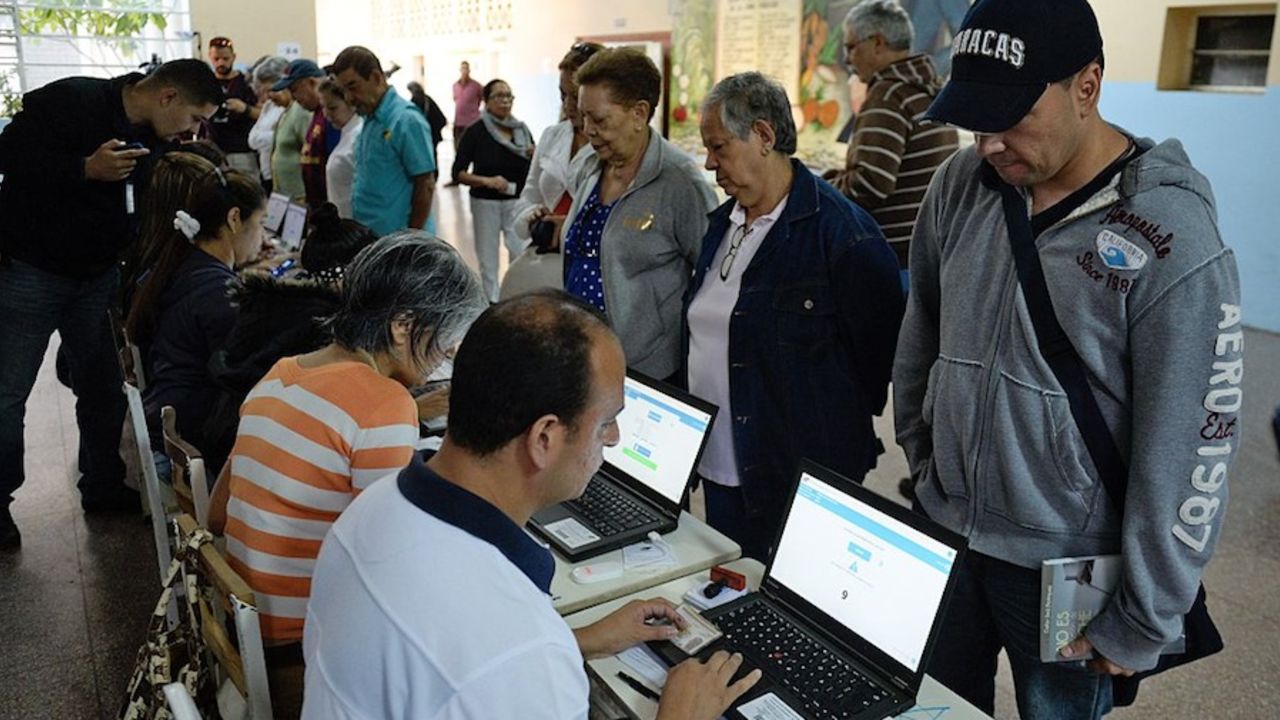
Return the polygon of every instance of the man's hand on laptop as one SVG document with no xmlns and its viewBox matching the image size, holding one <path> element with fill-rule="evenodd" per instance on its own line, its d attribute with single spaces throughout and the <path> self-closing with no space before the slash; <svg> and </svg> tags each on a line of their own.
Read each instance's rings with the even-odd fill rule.
<svg viewBox="0 0 1280 720">
<path fill-rule="evenodd" d="M 633 600 L 595 623 L 575 630 L 574 634 L 584 657 L 590 659 L 609 656 L 646 641 L 665 640 L 675 636 L 684 627 L 684 620 L 677 614 L 675 606 L 664 599 L 657 598 L 648 600 Z"/>
<path fill-rule="evenodd" d="M 742 657 L 739 653 L 730 654 L 722 650 L 715 653 L 704 663 L 696 659 L 687 660 L 670 671 L 660 699 L 657 720 L 714 720 L 722 715 L 734 701 L 755 685 L 762 675 L 759 669 L 753 670 L 734 683 L 729 683 L 742 664 Z"/>
</svg>

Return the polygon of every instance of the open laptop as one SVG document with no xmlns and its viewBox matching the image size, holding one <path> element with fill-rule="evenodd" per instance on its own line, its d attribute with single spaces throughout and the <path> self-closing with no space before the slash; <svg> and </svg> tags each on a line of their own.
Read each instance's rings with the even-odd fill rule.
<svg viewBox="0 0 1280 720">
<path fill-rule="evenodd" d="M 278 236 L 281 230 L 290 201 L 288 196 L 281 193 L 272 193 L 268 199 L 267 210 L 263 217 L 262 223 L 264 228 L 273 236 Z"/>
<path fill-rule="evenodd" d="M 618 418 L 620 441 L 616 446 L 604 448 L 604 463 L 581 497 L 544 509 L 533 516 L 529 526 L 573 563 L 644 539 L 652 531 L 665 533 L 676 530 L 683 498 L 692 481 L 718 408 L 713 405 L 630 369 L 624 382 L 625 406 Z"/>
<path fill-rule="evenodd" d="M 725 714 L 730 718 L 788 717 L 878 720 L 913 706 L 965 549 L 963 538 L 818 465 L 805 461 L 772 558 L 759 591 L 701 613 L 725 634 L 698 654 L 703 658 L 720 649 L 743 653 L 744 661 L 739 677 L 758 667 L 763 671 L 763 678 Z M 686 658 L 683 652 L 667 641 L 652 646 L 671 665 Z"/>
<path fill-rule="evenodd" d="M 280 238 L 285 250 L 291 252 L 300 251 L 303 245 L 308 211 L 306 206 L 290 202 L 286 209 Z"/>
</svg>

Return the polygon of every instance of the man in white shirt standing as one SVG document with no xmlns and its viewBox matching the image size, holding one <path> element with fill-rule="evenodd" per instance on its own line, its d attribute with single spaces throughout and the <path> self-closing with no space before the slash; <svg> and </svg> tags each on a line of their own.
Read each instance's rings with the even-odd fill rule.
<svg viewBox="0 0 1280 720">
<path fill-rule="evenodd" d="M 550 552 L 521 529 L 535 511 L 580 494 L 602 462 L 602 449 L 619 441 L 616 417 L 622 408 L 625 361 L 620 344 L 596 310 L 559 291 L 543 291 L 500 303 L 484 313 L 471 328 L 455 359 L 449 432 L 440 451 L 373 485 L 344 512 L 325 541 L 315 569 L 303 643 L 308 671 L 303 718 L 587 718 L 588 686 L 582 659 L 613 654 L 641 641 L 671 637 L 682 622 L 665 600 L 635 601 L 593 625 L 571 631 L 553 609 L 548 592 L 555 565 Z M 671 670 L 657 713 L 661 720 L 713 720 L 760 678 L 758 670 L 729 685 L 742 657 L 719 652 L 704 664 L 693 659 Z M 672 620 L 673 625 L 646 625 L 653 618 Z"/>
</svg>

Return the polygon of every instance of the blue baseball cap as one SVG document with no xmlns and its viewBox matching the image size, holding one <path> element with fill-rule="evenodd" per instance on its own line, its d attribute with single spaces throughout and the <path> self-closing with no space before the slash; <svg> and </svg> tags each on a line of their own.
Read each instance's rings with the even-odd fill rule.
<svg viewBox="0 0 1280 720">
<path fill-rule="evenodd" d="M 1073 75 L 1102 54 L 1102 39 L 1095 14 L 1086 0 L 979 0 L 968 12 L 951 44 L 952 66 L 950 79 L 925 113 L 926 118 L 981 133 L 1000 133 L 1016 125 L 1031 109 L 1049 86 Z"/>
<path fill-rule="evenodd" d="M 296 59 L 289 63 L 281 77 L 272 86 L 272 91 L 280 91 L 290 88 L 297 80 L 305 78 L 322 78 L 327 77 L 326 73 L 318 67 L 316 63 L 307 59 Z"/>
</svg>

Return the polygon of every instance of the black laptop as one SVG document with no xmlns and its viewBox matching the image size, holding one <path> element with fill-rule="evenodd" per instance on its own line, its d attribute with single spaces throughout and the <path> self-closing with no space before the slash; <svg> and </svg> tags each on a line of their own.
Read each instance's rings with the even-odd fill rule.
<svg viewBox="0 0 1280 720">
<path fill-rule="evenodd" d="M 715 406 L 629 368 L 625 382 L 625 408 L 618 417 L 620 440 L 616 446 L 604 448 L 604 463 L 581 497 L 545 509 L 532 516 L 529 526 L 573 563 L 643 540 L 651 532 L 665 533 L 676 530 L 683 498 L 693 479 L 717 410 Z"/>
<path fill-rule="evenodd" d="M 698 654 L 703 658 L 720 649 L 741 652 L 745 658 L 739 677 L 756 668 L 763 670 L 763 678 L 726 713 L 727 718 L 800 717 L 809 719 L 878 720 L 912 707 L 965 550 L 963 538 L 814 463 L 803 463 L 778 543 L 759 591 L 702 613 L 725 634 Z M 651 644 L 668 663 L 675 664 L 687 657 L 669 641 Z"/>
</svg>

